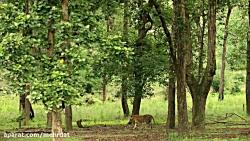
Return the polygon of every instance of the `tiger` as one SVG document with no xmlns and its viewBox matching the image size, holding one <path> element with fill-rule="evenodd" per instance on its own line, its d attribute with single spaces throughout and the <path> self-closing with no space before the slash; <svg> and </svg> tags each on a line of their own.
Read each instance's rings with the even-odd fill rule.
<svg viewBox="0 0 250 141">
<path fill-rule="evenodd" d="M 135 129 L 136 128 L 138 123 L 142 123 L 140 124 L 144 123 L 148 124 L 151 128 L 152 130 L 152 119 L 155 124 L 155 121 L 152 115 L 147 114 L 145 115 L 132 115 L 128 123 L 129 124 L 133 124 L 134 125 L 133 129 Z"/>
</svg>

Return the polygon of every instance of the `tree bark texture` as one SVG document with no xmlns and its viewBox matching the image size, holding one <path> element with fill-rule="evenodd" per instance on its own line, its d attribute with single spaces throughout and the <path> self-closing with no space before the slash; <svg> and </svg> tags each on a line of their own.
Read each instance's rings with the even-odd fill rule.
<svg viewBox="0 0 250 141">
<path fill-rule="evenodd" d="M 62 128 L 61 114 L 60 109 L 55 108 L 54 107 L 52 112 L 51 110 L 52 114 L 52 134 L 54 135 L 53 140 L 54 141 L 60 141 L 64 140 L 59 136 L 63 133 Z"/>
<path fill-rule="evenodd" d="M 208 41 L 207 58 L 207 62 L 205 70 L 204 69 L 203 74 L 196 78 L 195 77 L 192 70 L 192 52 L 191 43 L 187 44 L 191 47 L 188 47 L 189 50 L 187 51 L 188 55 L 187 55 L 189 61 L 187 67 L 187 83 L 190 90 L 193 102 L 192 112 L 193 112 L 192 124 L 194 128 L 205 128 L 205 113 L 206 101 L 213 79 L 214 74 L 215 76 L 216 64 L 215 52 L 216 38 L 216 0 L 211 0 L 209 1 L 208 20 Z M 190 32 L 190 26 L 187 31 Z M 191 41 L 191 39 L 188 40 Z"/>
<path fill-rule="evenodd" d="M 173 129 L 174 127 L 175 129 L 175 75 L 173 71 L 174 70 L 171 70 L 170 75 L 169 81 L 168 94 L 168 107 L 167 122 L 167 128 Z"/>
<path fill-rule="evenodd" d="M 186 47 L 187 42 L 187 38 L 186 27 L 187 23 L 185 20 L 186 13 L 185 2 L 184 0 L 175 0 L 173 1 L 174 9 L 174 30 L 174 43 L 175 47 L 177 50 L 176 69 L 177 87 L 177 99 L 178 119 L 178 126 L 180 130 L 184 130 L 187 129 L 188 125 L 187 103 L 186 98 L 186 51 L 187 45 Z"/>
</svg>

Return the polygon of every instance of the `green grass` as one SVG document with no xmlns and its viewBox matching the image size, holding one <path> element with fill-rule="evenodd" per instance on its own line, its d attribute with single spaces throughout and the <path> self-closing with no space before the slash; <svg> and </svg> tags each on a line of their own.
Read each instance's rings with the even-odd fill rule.
<svg viewBox="0 0 250 141">
<path fill-rule="evenodd" d="M 73 121 L 77 121 L 79 119 L 87 119 L 86 123 L 90 125 L 97 124 L 125 124 L 128 120 L 123 118 L 122 108 L 119 100 L 114 102 L 108 101 L 104 103 L 97 103 L 92 105 L 88 105 L 74 106 L 73 109 Z M 218 101 L 217 95 L 210 94 L 207 101 L 206 112 L 207 120 L 211 117 L 225 116 L 226 113 L 235 113 L 244 117 L 244 118 L 248 118 L 247 117 L 243 108 L 243 103 L 245 106 L 245 97 L 243 94 L 239 95 L 225 95 L 225 101 Z M 0 104 L 1 102 L 0 111 L 0 120 L 3 122 L 0 122 L 0 130 L 12 129 L 18 127 L 18 123 L 15 121 L 19 114 L 18 107 L 18 98 L 15 96 L 0 96 Z M 151 114 L 154 116 L 157 123 L 164 123 L 166 118 L 167 108 L 167 101 L 165 101 L 163 96 L 155 96 L 155 97 L 143 99 L 141 105 L 141 114 Z M 42 105 L 35 104 L 33 105 L 35 112 L 35 117 L 31 124 L 32 127 L 45 127 L 46 121 L 46 112 Z M 189 119 L 191 119 L 191 109 L 192 105 L 191 101 L 191 97 L 189 95 L 187 96 L 188 104 Z M 131 103 L 129 102 L 131 110 Z"/>
<path fill-rule="evenodd" d="M 83 123 L 88 126 L 100 124 L 112 125 L 119 124 L 123 124 L 125 125 L 128 121 L 128 119 L 124 119 L 120 102 L 119 100 L 113 102 L 109 101 L 103 103 L 97 102 L 96 104 L 90 105 L 73 106 L 73 126 L 76 127 L 75 121 L 79 119 L 87 119 L 87 121 Z M 250 118 L 247 117 L 243 108 L 243 103 L 245 106 L 245 95 L 241 94 L 235 95 L 225 95 L 225 101 L 218 101 L 218 97 L 217 94 L 209 94 L 207 102 L 206 111 L 206 121 L 208 122 L 212 119 L 216 119 L 219 117 L 224 117 L 226 113 L 235 113 L 241 116 L 250 121 Z M 12 130 L 18 128 L 18 123 L 15 121 L 19 114 L 18 109 L 18 97 L 13 95 L 5 96 L 0 96 L 0 104 L 1 102 L 0 111 L 0 131 Z M 146 98 L 142 100 L 141 107 L 141 114 L 152 114 L 155 118 L 157 124 L 164 124 L 166 119 L 167 107 L 167 101 L 164 100 L 164 96 L 158 94 L 158 96 L 154 96 L 150 98 Z M 46 124 L 46 112 L 42 105 L 34 104 L 35 118 L 34 120 L 30 122 L 30 127 L 43 128 Z M 192 138 L 188 137 L 180 136 L 174 133 L 169 135 L 169 139 L 176 141 L 192 141 Z M 33 141 L 31 140 L 44 141 L 49 139 L 47 138 L 12 138 L 8 139 L 4 138 L 4 140 L 9 141 L 15 140 L 20 141 Z M 191 110 L 192 104 L 190 95 L 187 94 L 189 119 L 191 123 L 191 117 L 192 115 Z M 225 139 L 226 140 L 232 141 L 245 140 L 250 140 L 250 139 L 242 137 L 243 138 Z M 74 141 L 78 139 L 73 137 L 74 138 L 65 138 L 66 141 Z M 241 119 L 236 117 L 232 120 L 236 121 L 241 121 Z M 205 140 L 195 137 L 194 141 Z M 131 100 L 129 100 L 130 108 L 131 110 Z M 220 139 L 208 139 L 211 140 L 222 140 Z"/>
</svg>

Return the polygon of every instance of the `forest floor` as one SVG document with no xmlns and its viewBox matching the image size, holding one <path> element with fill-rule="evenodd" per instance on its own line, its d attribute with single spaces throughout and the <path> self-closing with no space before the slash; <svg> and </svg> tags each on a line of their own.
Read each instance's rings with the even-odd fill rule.
<svg viewBox="0 0 250 141">
<path fill-rule="evenodd" d="M 250 127 L 228 127 L 224 128 L 222 127 L 214 128 L 216 127 L 210 128 L 210 127 L 203 130 L 191 130 L 184 132 L 179 132 L 175 130 L 166 130 L 165 125 L 154 125 L 152 129 L 145 125 L 141 125 L 134 130 L 132 126 L 116 125 L 111 126 L 99 125 L 95 125 L 97 126 L 92 126 L 79 129 L 80 128 L 75 128 L 74 130 L 69 132 L 70 137 L 65 139 L 65 141 L 167 141 L 165 140 L 174 141 L 205 141 L 216 140 L 245 141 L 250 141 Z M 22 129 L 11 131 L 8 132 L 17 133 L 50 133 L 50 129 L 32 128 L 28 128 L 26 129 Z M 7 141 L 13 141 L 11 140 L 20 141 L 34 141 L 32 140 L 38 141 L 49 140 L 49 138 L 2 138 L 3 131 L 0 135 L 0 140 Z"/>
<path fill-rule="evenodd" d="M 63 141 L 144 141 L 191 141 L 250 141 L 250 116 L 246 115 L 244 106 L 245 104 L 245 94 L 231 95 L 225 95 L 225 101 L 218 101 L 217 95 L 210 94 L 208 98 L 206 109 L 206 121 L 207 125 L 205 130 L 189 130 L 183 133 L 179 133 L 176 129 L 167 131 L 165 127 L 166 120 L 167 106 L 163 96 L 156 96 L 149 99 L 143 99 L 141 106 L 141 114 L 151 114 L 154 116 L 156 123 L 151 130 L 148 126 L 142 125 L 133 130 L 133 126 L 125 127 L 129 119 L 123 117 L 120 101 L 108 101 L 105 103 L 96 103 L 91 105 L 73 106 L 73 122 L 74 130 L 69 133 L 70 137 L 65 137 Z M 16 120 L 19 115 L 18 106 L 18 97 L 14 95 L 0 96 L 0 141 L 44 141 L 53 140 L 47 137 L 39 138 L 8 138 L 4 137 L 4 133 L 8 132 L 9 133 L 50 133 L 50 129 L 45 129 L 47 116 L 46 112 L 41 104 L 34 104 L 35 118 L 29 123 L 30 125 L 18 130 L 18 123 Z M 190 95 L 187 96 L 188 106 L 189 121 L 191 125 L 192 110 L 191 107 L 192 107 Z M 87 120 L 83 122 L 84 128 L 77 128 L 76 121 L 80 119 Z"/>
</svg>

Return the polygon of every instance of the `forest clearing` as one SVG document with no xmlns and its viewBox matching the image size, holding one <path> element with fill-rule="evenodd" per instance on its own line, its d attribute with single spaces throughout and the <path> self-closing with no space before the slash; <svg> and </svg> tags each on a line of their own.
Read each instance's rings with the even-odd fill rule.
<svg viewBox="0 0 250 141">
<path fill-rule="evenodd" d="M 156 141 L 166 140 L 175 141 L 232 140 L 250 140 L 250 0 L 73 0 L 0 0 L 0 122 L 0 140 L 7 141 L 45 140 L 62 141 L 100 140 L 109 141 Z"/>
<path fill-rule="evenodd" d="M 177 129 L 170 129 L 166 130 L 166 125 L 165 121 L 167 104 L 163 96 L 158 90 L 158 96 L 152 97 L 149 99 L 144 99 L 142 102 L 141 114 L 150 113 L 155 117 L 156 122 L 151 130 L 147 125 L 139 125 L 138 129 L 133 129 L 133 126 L 128 126 L 127 124 L 129 119 L 123 117 L 122 109 L 118 99 L 114 101 L 108 101 L 103 104 L 102 102 L 89 105 L 85 105 L 73 107 L 73 130 L 69 132 L 70 138 L 65 137 L 65 141 L 73 141 L 84 140 L 88 141 L 101 140 L 106 141 L 115 140 L 128 141 L 158 140 L 183 141 L 224 140 L 230 140 L 234 141 L 241 140 L 249 140 L 250 136 L 250 119 L 246 114 L 243 106 L 245 103 L 243 94 L 233 95 L 225 95 L 226 100 L 222 102 L 218 101 L 218 95 L 212 94 L 208 97 L 206 125 L 207 126 L 205 130 L 195 130 L 182 133 L 179 136 Z M 46 127 L 46 113 L 41 105 L 34 105 L 34 109 L 36 117 L 32 122 L 31 120 L 29 127 L 21 129 L 17 129 L 18 125 L 16 118 L 18 115 L 18 109 L 14 107 L 18 106 L 18 99 L 15 97 L 5 97 L 0 98 L 4 108 L 0 108 L 1 112 L 0 117 L 1 117 L 0 132 L 1 137 L 3 137 L 5 132 L 13 133 L 17 132 L 30 133 L 51 133 L 50 129 Z M 2 138 L 3 140 L 10 141 L 14 140 L 21 141 L 34 141 L 32 140 L 43 141 L 48 140 L 48 138 L 13 138 Z M 83 124 L 84 128 L 78 128 L 75 122 L 79 119 L 85 119 L 82 124 Z M 191 117 L 191 100 L 188 96 L 188 110 Z"/>
</svg>

